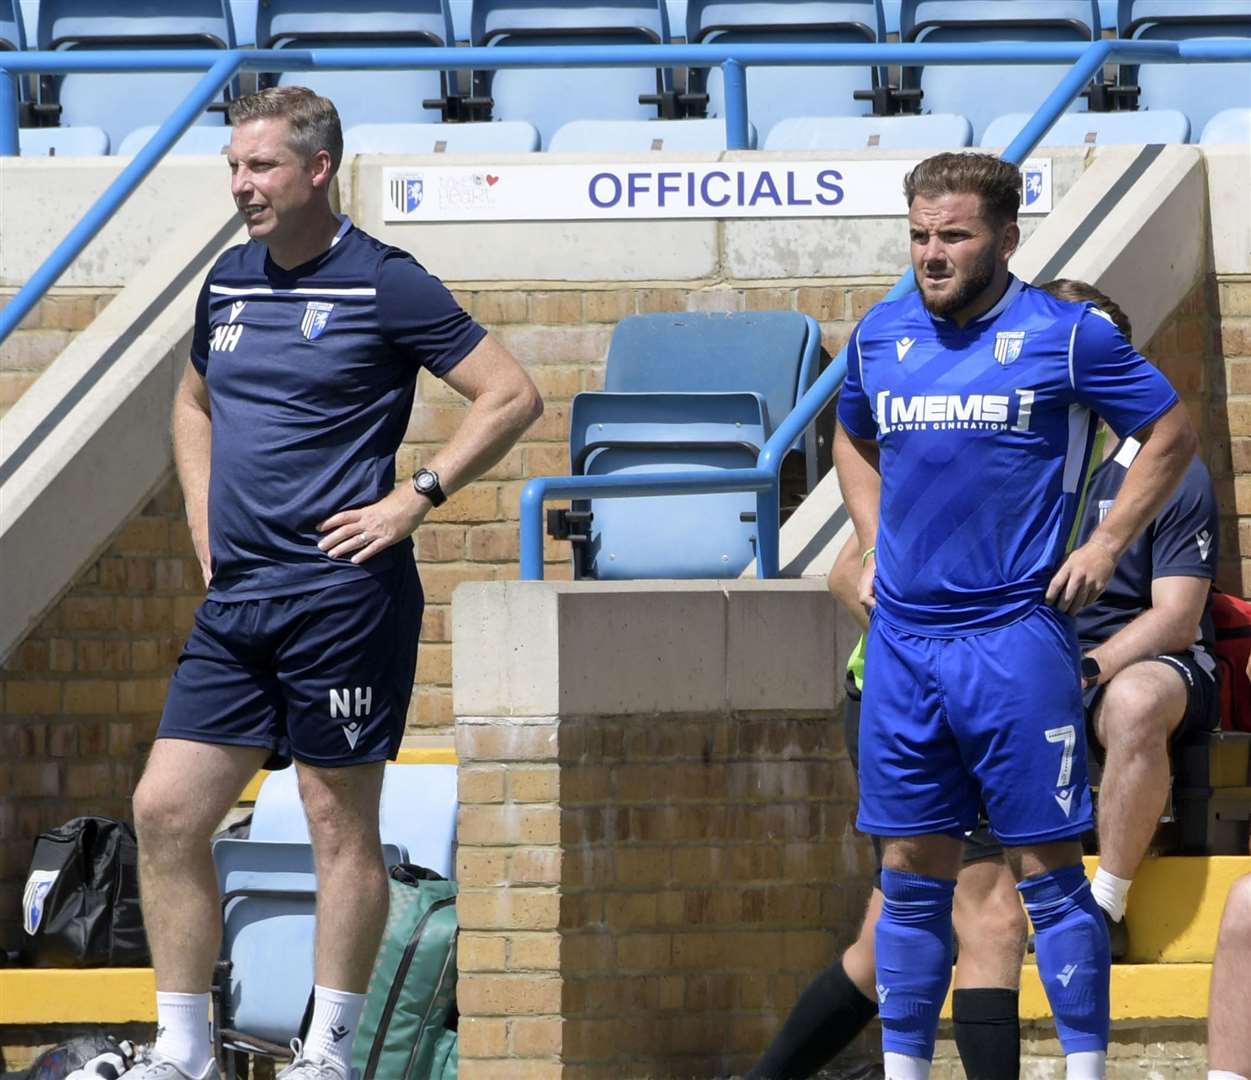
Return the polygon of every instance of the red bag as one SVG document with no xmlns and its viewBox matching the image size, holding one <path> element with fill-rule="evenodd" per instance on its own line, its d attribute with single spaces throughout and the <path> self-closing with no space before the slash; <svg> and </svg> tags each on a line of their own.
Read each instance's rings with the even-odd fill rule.
<svg viewBox="0 0 1251 1080">
<path fill-rule="evenodd" d="M 1251 732 L 1251 681 L 1248 677 L 1248 662 L 1251 657 L 1251 602 L 1213 589 L 1211 611 L 1215 632 L 1215 646 L 1216 658 L 1221 671 L 1221 726 L 1223 730 Z"/>
</svg>

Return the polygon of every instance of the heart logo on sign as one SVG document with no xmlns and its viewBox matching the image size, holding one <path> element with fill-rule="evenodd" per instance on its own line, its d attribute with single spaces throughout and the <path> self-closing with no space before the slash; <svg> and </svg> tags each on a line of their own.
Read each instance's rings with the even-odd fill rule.
<svg viewBox="0 0 1251 1080">
<path fill-rule="evenodd" d="M 493 186 L 499 181 L 499 177 L 495 175 L 487 174 L 486 179 L 488 186 Z"/>
</svg>

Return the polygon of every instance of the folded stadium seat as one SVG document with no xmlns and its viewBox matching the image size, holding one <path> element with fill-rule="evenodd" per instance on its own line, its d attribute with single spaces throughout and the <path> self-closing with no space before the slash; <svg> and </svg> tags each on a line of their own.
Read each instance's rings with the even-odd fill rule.
<svg viewBox="0 0 1251 1080">
<path fill-rule="evenodd" d="M 1068 113 L 1061 117 L 1039 143 L 1041 147 L 1142 144 L 1186 143 L 1190 135 L 1190 122 L 1184 114 L 1175 110 L 1161 110 L 1146 112 L 1096 112 Z M 1024 127 L 1031 117 L 1027 112 L 998 117 L 987 126 L 981 140 L 981 147 L 1006 147 Z"/>
<path fill-rule="evenodd" d="M 176 155 L 222 155 L 229 143 L 231 133 L 229 128 L 194 126 L 186 131 L 174 144 L 167 153 Z M 117 156 L 132 156 L 141 150 L 158 129 L 154 124 L 134 129 L 126 136 L 116 150 Z"/>
<path fill-rule="evenodd" d="M 383 842 L 394 845 L 401 853 L 403 861 L 417 863 L 450 878 L 454 877 L 453 853 L 457 804 L 456 766 L 440 764 L 404 764 L 388 763 L 384 772 L 381 808 L 381 835 Z M 249 838 L 258 841 L 308 843 L 309 836 L 294 767 L 270 773 L 262 784 L 255 804 Z"/>
<path fill-rule="evenodd" d="M 99 49 L 119 50 L 152 49 L 226 49 L 235 47 L 233 27 L 225 0 L 147 0 L 142 4 L 121 5 L 115 0 L 41 0 L 38 13 L 37 46 L 40 50 Z M 67 126 L 97 126 L 107 132 L 111 146 L 117 146 L 134 128 L 161 123 L 203 76 L 200 72 L 170 73 L 71 74 L 39 77 L 39 108 L 52 109 L 60 105 L 60 122 Z M 202 113 L 196 124 L 221 127 L 225 124 L 222 110 Z M 226 89 L 233 94 L 238 89 L 234 83 Z"/>
<path fill-rule="evenodd" d="M 900 10 L 902 42 L 957 43 L 1006 42 L 1091 42 L 1101 38 L 1101 25 L 1096 0 L 1049 0 L 1044 5 L 1032 0 L 903 0 Z M 955 113 L 967 117 L 973 126 L 974 141 L 979 143 L 990 120 L 1007 112 L 1033 112 L 1067 72 L 1067 65 L 1014 64 L 953 66 L 903 67 L 900 88 L 905 94 L 921 89 L 920 111 L 928 113 Z M 1080 97 L 1069 109 L 1085 112 L 1086 104 Z"/>
<path fill-rule="evenodd" d="M 585 152 L 608 153 L 614 152 L 679 151 L 707 152 L 724 150 L 726 146 L 725 121 L 713 119 L 690 119 L 654 121 L 612 121 L 586 120 L 569 122 L 556 131 L 549 141 L 548 152 Z M 749 125 L 749 149 L 755 149 L 757 144 L 755 125 Z"/>
<path fill-rule="evenodd" d="M 109 151 L 109 137 L 103 129 L 91 126 L 78 127 L 20 128 L 18 134 L 20 155 L 26 157 L 54 157 L 107 155 Z"/>
<path fill-rule="evenodd" d="M 316 883 L 312 847 L 308 842 L 270 842 L 251 839 L 222 838 L 213 843 L 213 855 L 222 902 L 224 930 L 220 963 L 214 989 L 215 1037 L 226 1050 L 256 1051 L 267 1055 L 286 1053 L 289 1040 L 299 1035 L 314 980 L 313 954 Z M 388 868 L 407 860 L 395 844 L 384 844 L 383 857 Z"/>
<path fill-rule="evenodd" d="M 1251 108 L 1232 108 L 1218 113 L 1207 122 L 1200 137 L 1200 143 L 1206 145 L 1220 145 L 1225 144 L 1240 145 L 1244 148 L 1251 144 Z"/>
<path fill-rule="evenodd" d="M 26 48 L 24 29 L 20 10 L 18 6 L 17 0 L 0 0 L 0 52 L 7 51 L 22 51 Z"/>
<path fill-rule="evenodd" d="M 453 43 L 451 17 L 445 0 L 371 0 L 367 5 L 345 0 L 266 0 L 258 6 L 255 39 L 259 48 L 440 47 Z M 266 74 L 261 77 L 262 85 L 296 84 L 306 86 L 335 102 L 344 129 L 363 123 L 438 122 L 445 116 L 440 106 L 425 106 L 424 101 L 443 101 L 459 87 L 456 73 L 423 70 L 308 71 Z"/>
<path fill-rule="evenodd" d="M 1120 65 L 1118 80 L 1119 93 L 1135 87 L 1140 91 L 1125 104 L 1142 110 L 1179 109 L 1189 117 L 1193 133 L 1201 133 L 1210 119 L 1224 109 L 1251 107 L 1251 63 L 1164 64 Z M 1251 39 L 1251 4 L 1246 0 L 1120 0 L 1118 11 L 1118 37 L 1150 41 L 1182 41 L 1196 38 Z"/>
<path fill-rule="evenodd" d="M 532 124 L 524 121 L 465 123 L 360 124 L 346 130 L 344 134 L 344 154 L 406 154 L 457 153 L 472 154 L 495 153 L 525 153 L 538 151 L 540 144 L 539 134 Z"/>
<path fill-rule="evenodd" d="M 789 0 L 688 0 L 686 26 L 688 42 L 724 45 L 747 43 L 808 44 L 869 43 L 886 40 L 880 0 L 805 0 L 796 3 Z M 747 69 L 748 116 L 767 141 L 772 125 L 785 118 L 797 116 L 864 116 L 873 111 L 871 103 L 855 99 L 855 92 L 870 92 L 885 85 L 884 73 L 875 66 L 754 66 Z M 706 87 L 708 116 L 725 116 L 724 86 L 720 68 L 691 69 L 691 90 Z"/>
<path fill-rule="evenodd" d="M 763 148 L 767 150 L 849 150 L 870 148 L 943 150 L 970 146 L 972 138 L 972 127 L 964 116 L 932 114 L 922 116 L 856 117 L 839 118 L 813 117 L 792 118 L 780 121 L 771 130 Z"/>
<path fill-rule="evenodd" d="M 667 69 L 637 68 L 532 68 L 476 72 L 475 96 L 488 96 L 492 99 L 491 114 L 494 120 L 527 119 L 538 128 L 544 146 L 560 126 L 575 119 L 645 120 L 656 117 L 659 98 L 672 89 L 672 72 Z M 663 0 L 613 0 L 589 4 L 562 2 L 558 0 L 473 0 L 470 37 L 475 47 L 535 46 L 647 45 L 669 43 L 669 26 Z M 640 96 L 654 98 L 649 104 L 640 103 Z"/>
</svg>

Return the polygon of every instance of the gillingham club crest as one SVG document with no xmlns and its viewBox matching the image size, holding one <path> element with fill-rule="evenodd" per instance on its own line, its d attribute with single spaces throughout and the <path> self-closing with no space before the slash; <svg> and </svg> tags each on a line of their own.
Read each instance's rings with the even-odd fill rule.
<svg viewBox="0 0 1251 1080">
<path fill-rule="evenodd" d="M 1043 171 L 1039 166 L 1025 166 L 1022 170 L 1023 192 L 1022 191 L 1023 206 L 1027 208 L 1033 205 L 1042 197 L 1044 184 Z"/>
<path fill-rule="evenodd" d="M 413 213 L 420 207 L 424 196 L 424 182 L 421 176 L 402 176 L 391 180 L 389 186 L 391 202 L 396 211 L 403 214 Z"/>
<path fill-rule="evenodd" d="M 994 354 L 996 361 L 1002 366 L 1006 366 L 1019 359 L 1025 337 L 1025 332 L 998 332 L 995 339 Z"/>
<path fill-rule="evenodd" d="M 311 301 L 307 303 L 301 322 L 301 334 L 307 340 L 316 340 L 323 334 L 334 306 L 334 303 Z"/>
</svg>

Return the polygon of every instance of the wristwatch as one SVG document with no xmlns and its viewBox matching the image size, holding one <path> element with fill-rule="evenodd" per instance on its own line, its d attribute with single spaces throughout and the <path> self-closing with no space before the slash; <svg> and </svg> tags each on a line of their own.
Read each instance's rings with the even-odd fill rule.
<svg viewBox="0 0 1251 1080">
<path fill-rule="evenodd" d="M 441 486 L 438 474 L 429 468 L 422 467 L 415 472 L 412 478 L 413 487 L 416 493 L 425 497 L 431 502 L 432 506 L 437 508 L 447 500 L 447 496 Z"/>
<path fill-rule="evenodd" d="M 1090 681 L 1097 682 L 1102 672 L 1101 665 L 1097 659 L 1090 655 L 1086 655 L 1081 658 L 1080 667 L 1081 675 L 1083 682 Z"/>
</svg>

